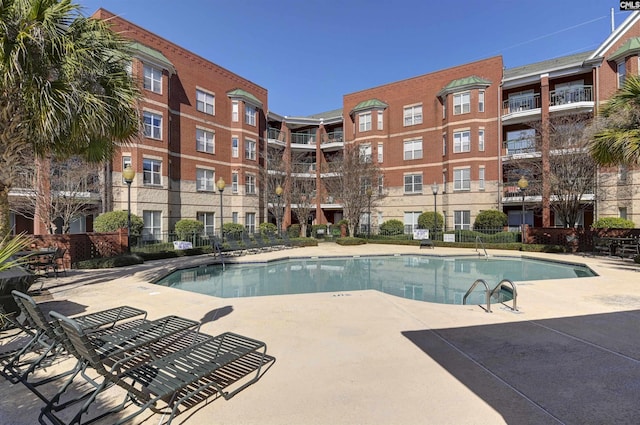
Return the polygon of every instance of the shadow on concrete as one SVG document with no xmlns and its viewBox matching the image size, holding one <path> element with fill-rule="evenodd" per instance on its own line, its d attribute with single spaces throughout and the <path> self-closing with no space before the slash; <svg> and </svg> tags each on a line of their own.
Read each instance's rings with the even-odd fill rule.
<svg viewBox="0 0 640 425">
<path fill-rule="evenodd" d="M 205 314 L 199 321 L 203 324 L 217 320 L 232 313 L 233 311 L 233 307 L 228 305 L 227 306 L 221 307 L 210 311 Z"/>
<path fill-rule="evenodd" d="M 637 328 L 640 321 L 640 310 L 633 311 L 534 321 L 456 328 L 410 331 L 402 334 L 503 416 L 507 424 L 551 424 L 556 423 L 582 425 L 599 424 L 637 424 L 637 395 L 640 389 L 640 341 L 637 334 Z"/>
</svg>

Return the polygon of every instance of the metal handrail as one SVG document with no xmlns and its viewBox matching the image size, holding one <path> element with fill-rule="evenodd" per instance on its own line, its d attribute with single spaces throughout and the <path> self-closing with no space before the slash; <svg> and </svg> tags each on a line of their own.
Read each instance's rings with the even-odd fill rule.
<svg viewBox="0 0 640 425">
<path fill-rule="evenodd" d="M 488 259 L 488 254 L 486 249 L 480 236 L 476 236 L 476 245 L 475 249 L 477 253 L 478 251 L 478 243 L 480 243 L 480 245 L 482 248 L 485 254 L 485 258 Z"/>
<path fill-rule="evenodd" d="M 512 298 L 513 300 L 513 307 L 509 307 L 514 311 L 518 311 L 517 306 L 517 290 L 516 286 L 514 282 L 508 279 L 504 279 L 498 283 L 495 288 L 491 291 L 490 296 L 493 297 L 496 293 L 500 291 L 504 283 L 509 283 L 511 287 L 513 296 Z"/>
<path fill-rule="evenodd" d="M 462 304 L 466 306 L 466 300 L 468 297 L 473 291 L 478 284 L 481 283 L 485 286 L 485 294 L 486 304 L 487 306 L 486 311 L 491 314 L 490 300 L 491 296 L 491 292 L 489 288 L 487 282 L 482 279 L 477 279 L 471 286 L 464 296 Z"/>
</svg>

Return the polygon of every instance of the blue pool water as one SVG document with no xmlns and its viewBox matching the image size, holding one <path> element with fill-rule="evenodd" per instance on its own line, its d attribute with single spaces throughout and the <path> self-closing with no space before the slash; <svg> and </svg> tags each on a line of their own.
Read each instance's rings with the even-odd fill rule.
<svg viewBox="0 0 640 425">
<path fill-rule="evenodd" d="M 532 280 L 561 279 L 596 276 L 592 270 L 582 265 L 513 257 L 440 257 L 416 255 L 394 256 L 294 259 L 263 263 L 227 264 L 224 270 L 220 264 L 178 270 L 160 280 L 156 284 L 218 297 L 228 298 L 326 292 L 354 291 L 372 289 L 404 298 L 447 304 L 462 304 L 462 297 L 476 279 L 484 279 L 492 290 L 504 278 L 517 283 Z M 484 303 L 483 286 L 478 284 L 477 290 L 468 299 L 468 304 Z"/>
</svg>

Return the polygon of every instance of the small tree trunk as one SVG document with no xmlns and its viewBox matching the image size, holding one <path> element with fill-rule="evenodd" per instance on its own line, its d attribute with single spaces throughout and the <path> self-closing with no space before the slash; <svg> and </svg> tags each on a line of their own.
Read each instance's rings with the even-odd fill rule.
<svg viewBox="0 0 640 425">
<path fill-rule="evenodd" d="M 10 188 L 6 186 L 2 186 L 0 189 L 0 239 L 7 235 L 11 233 L 10 222 L 10 215 L 9 198 L 9 194 Z"/>
</svg>

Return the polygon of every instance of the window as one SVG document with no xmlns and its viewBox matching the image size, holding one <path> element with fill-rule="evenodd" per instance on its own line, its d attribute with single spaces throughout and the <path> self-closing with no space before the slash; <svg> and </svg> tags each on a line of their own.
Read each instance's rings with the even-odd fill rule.
<svg viewBox="0 0 640 425">
<path fill-rule="evenodd" d="M 214 235 L 215 223 L 215 217 L 214 213 L 199 212 L 197 215 L 197 220 L 204 224 L 203 230 L 204 234 L 210 235 Z"/>
<path fill-rule="evenodd" d="M 462 169 L 458 169 L 454 170 L 454 190 L 470 190 L 470 168 L 466 168 Z"/>
<path fill-rule="evenodd" d="M 215 99 L 214 95 L 200 90 L 196 90 L 196 106 L 197 110 L 203 112 L 207 114 L 214 115 L 215 111 Z"/>
<path fill-rule="evenodd" d="M 246 139 L 245 140 L 245 159 L 254 160 L 256 159 L 256 142 L 252 140 Z"/>
<path fill-rule="evenodd" d="M 232 157 L 237 158 L 239 157 L 239 138 L 236 136 L 232 136 Z"/>
<path fill-rule="evenodd" d="M 480 90 L 478 94 L 478 111 L 480 112 L 484 112 L 485 104 L 485 92 L 484 90 Z"/>
<path fill-rule="evenodd" d="M 377 111 L 377 130 L 383 130 L 383 111 L 379 110 L 381 111 Z"/>
<path fill-rule="evenodd" d="M 371 163 L 372 161 L 372 148 L 371 144 L 364 144 L 359 146 L 360 152 L 360 159 L 361 163 Z"/>
<path fill-rule="evenodd" d="M 232 175 L 232 193 L 236 193 L 237 195 L 239 188 L 238 190 L 239 182 L 239 176 L 237 172 L 233 172 Z"/>
<path fill-rule="evenodd" d="M 410 174 L 404 176 L 404 193 L 410 194 L 413 193 L 422 193 L 422 174 Z"/>
<path fill-rule="evenodd" d="M 459 132 L 454 132 L 454 153 L 469 152 L 470 150 L 470 131 L 463 131 Z"/>
<path fill-rule="evenodd" d="M 423 157 L 422 148 L 422 140 L 414 140 L 410 141 L 404 141 L 404 160 L 408 160 L 419 159 Z"/>
<path fill-rule="evenodd" d="M 384 179 L 382 175 L 381 175 L 379 176 L 378 177 L 378 194 L 382 195 L 384 191 Z"/>
<path fill-rule="evenodd" d="M 484 131 L 482 128 L 478 133 L 478 150 L 482 152 L 483 150 L 484 152 L 485 148 Z"/>
<path fill-rule="evenodd" d="M 442 155 L 445 156 L 446 156 L 447 152 L 447 138 L 446 134 L 443 134 L 442 137 Z"/>
<path fill-rule="evenodd" d="M 237 101 L 232 101 L 232 121 L 234 122 L 238 122 L 239 120 L 239 102 Z"/>
<path fill-rule="evenodd" d="M 627 183 L 628 175 L 628 167 L 625 165 L 619 165 L 618 168 L 618 179 L 620 183 Z"/>
<path fill-rule="evenodd" d="M 232 212 L 232 223 L 238 223 L 238 212 Z"/>
<path fill-rule="evenodd" d="M 625 207 L 619 207 L 619 217 L 623 219 L 627 219 L 627 208 Z"/>
<path fill-rule="evenodd" d="M 143 159 L 143 183 L 149 185 L 162 185 L 161 174 L 161 167 L 162 163 L 160 160 L 150 159 Z"/>
<path fill-rule="evenodd" d="M 535 129 L 528 129 L 524 130 L 514 131 L 507 132 L 507 154 L 511 155 L 518 153 L 524 153 L 533 151 L 537 148 L 535 147 L 536 141 Z"/>
<path fill-rule="evenodd" d="M 145 64 L 143 68 L 144 76 L 144 89 L 160 94 L 162 90 L 162 72 L 161 70 Z"/>
<path fill-rule="evenodd" d="M 418 224 L 418 218 L 421 214 L 421 212 L 404 212 L 404 230 L 406 234 L 412 234 L 414 229 L 416 229 Z"/>
<path fill-rule="evenodd" d="M 249 125 L 255 126 L 256 124 L 256 108 L 252 106 L 245 104 L 245 123 Z"/>
<path fill-rule="evenodd" d="M 213 193 L 214 189 L 215 171 L 208 169 L 204 169 L 196 168 L 196 191 L 209 191 Z"/>
<path fill-rule="evenodd" d="M 255 194 L 256 192 L 256 185 L 255 187 L 256 182 L 256 178 L 255 176 L 250 174 L 246 174 L 245 177 L 245 194 Z"/>
<path fill-rule="evenodd" d="M 442 182 L 443 180 L 442 188 L 442 192 L 445 193 L 446 193 L 447 187 L 447 174 L 446 170 L 442 172 Z"/>
<path fill-rule="evenodd" d="M 626 77 L 626 64 L 624 60 L 623 61 L 618 63 L 617 66 L 618 87 L 619 88 L 621 88 L 624 84 Z"/>
<path fill-rule="evenodd" d="M 371 118 L 372 120 L 371 113 L 372 112 L 366 112 L 368 113 L 363 113 L 359 114 L 358 118 L 359 122 L 359 131 L 362 132 L 371 130 L 371 124 L 372 126 Z"/>
<path fill-rule="evenodd" d="M 447 100 L 446 96 L 443 100 L 442 109 L 443 115 L 442 113 L 442 118 L 445 119 L 446 119 L 447 111 Z"/>
<path fill-rule="evenodd" d="M 196 130 L 196 137 L 197 141 L 196 146 L 197 151 L 209 153 L 215 153 L 215 134 L 214 132 L 198 128 Z"/>
<path fill-rule="evenodd" d="M 255 222 L 256 224 L 256 214 L 254 213 L 246 213 L 245 218 L 245 227 L 248 233 L 255 233 L 256 229 Z"/>
<path fill-rule="evenodd" d="M 144 133 L 145 137 L 161 140 L 162 138 L 162 116 L 158 114 L 147 111 L 143 111 L 144 129 Z"/>
<path fill-rule="evenodd" d="M 470 93 L 468 92 L 462 93 L 454 94 L 453 98 L 454 106 L 454 115 L 464 114 L 470 112 Z"/>
<path fill-rule="evenodd" d="M 377 152 L 377 157 L 378 163 L 382 163 L 383 161 L 383 143 L 378 143 Z"/>
<path fill-rule="evenodd" d="M 404 126 L 407 126 L 420 124 L 423 122 L 422 109 L 422 105 L 415 105 L 413 106 L 409 106 L 404 108 Z"/>
<path fill-rule="evenodd" d="M 454 228 L 457 230 L 470 230 L 470 211 L 466 210 L 460 210 L 458 211 L 454 211 Z"/>
<path fill-rule="evenodd" d="M 161 218 L 162 214 L 161 211 L 154 211 L 145 210 L 143 213 L 143 229 L 142 234 L 143 240 L 161 240 Z"/>
<path fill-rule="evenodd" d="M 123 156 L 122 159 L 122 170 L 123 170 L 128 166 L 132 166 L 132 161 L 131 156 Z M 122 181 L 122 183 L 125 184 L 127 184 L 126 183 L 123 176 Z"/>
<path fill-rule="evenodd" d="M 479 170 L 479 180 L 478 184 L 479 190 L 484 190 L 485 188 L 485 167 L 480 167 Z"/>
</svg>

